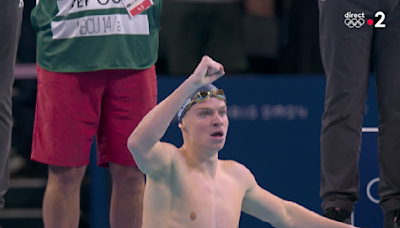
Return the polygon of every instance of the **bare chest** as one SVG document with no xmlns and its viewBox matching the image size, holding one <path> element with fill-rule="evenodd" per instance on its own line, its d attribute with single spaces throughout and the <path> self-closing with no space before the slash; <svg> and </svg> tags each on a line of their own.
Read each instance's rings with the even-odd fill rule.
<svg viewBox="0 0 400 228">
<path fill-rule="evenodd" d="M 242 201 L 244 194 L 244 190 L 235 179 L 226 174 L 222 174 L 214 180 L 211 180 L 203 175 L 193 172 L 181 176 L 177 179 L 172 190 L 180 198 L 174 206 L 173 210 L 180 213 L 175 214 L 177 220 L 184 223 L 190 227 L 229 228 L 234 228 L 238 227 L 240 217 Z"/>
</svg>

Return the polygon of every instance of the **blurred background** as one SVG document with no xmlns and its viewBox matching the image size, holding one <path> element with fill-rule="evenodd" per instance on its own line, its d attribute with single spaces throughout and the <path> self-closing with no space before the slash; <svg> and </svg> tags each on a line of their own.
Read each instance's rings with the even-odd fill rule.
<svg viewBox="0 0 400 228">
<path fill-rule="evenodd" d="M 197 64 L 205 53 L 224 65 L 227 75 L 215 84 L 225 90 L 228 100 L 228 113 L 230 120 L 230 128 L 226 145 L 219 155 L 223 159 L 234 159 L 244 164 L 251 170 L 262 187 L 283 198 L 294 201 L 316 212 L 321 213 L 319 193 L 319 144 L 320 122 L 324 103 L 325 77 L 320 57 L 318 26 L 318 4 L 316 0 L 232 0 L 222 5 L 214 0 L 183 1 L 164 0 L 161 21 L 159 57 L 156 67 L 159 78 L 159 100 L 163 99 L 177 87 L 194 69 L 195 65 L 182 64 L 181 55 Z M 13 94 L 13 106 L 14 124 L 11 157 L 11 180 L 10 189 L 6 196 L 6 206 L 4 211 L 0 212 L 0 225 L 4 228 L 43 227 L 41 216 L 41 204 L 46 184 L 47 166 L 29 160 L 31 151 L 32 135 L 36 96 L 36 36 L 30 22 L 30 12 L 35 6 L 35 0 L 25 0 L 24 16 L 17 58 L 16 75 Z M 82 186 L 81 221 L 80 228 L 108 228 L 108 210 L 111 185 L 108 170 L 90 164 Z M 356 216 L 356 222 L 362 225 L 366 218 L 369 226 L 375 219 L 381 227 L 380 207 L 370 200 L 364 188 L 373 179 L 378 176 L 376 157 L 376 133 L 368 133 L 362 147 L 367 152 L 361 153 L 360 164 L 366 164 L 366 169 L 369 173 L 361 177 L 362 190 L 359 205 L 365 203 L 362 207 L 371 207 L 376 215 L 361 218 Z M 364 126 L 369 127 L 377 127 L 377 116 L 374 85 L 371 85 L 365 115 Z M 183 142 L 176 121 L 170 127 L 163 140 L 171 142 L 178 146 Z M 246 228 L 269 227 L 270 226 L 246 215 L 242 215 L 240 227 Z M 377 185 L 370 187 L 370 193 L 377 198 Z M 198 38 L 188 39 L 186 33 Z M 186 45 L 194 48 L 188 51 Z M 95 153 L 91 159 L 95 161 Z"/>
</svg>

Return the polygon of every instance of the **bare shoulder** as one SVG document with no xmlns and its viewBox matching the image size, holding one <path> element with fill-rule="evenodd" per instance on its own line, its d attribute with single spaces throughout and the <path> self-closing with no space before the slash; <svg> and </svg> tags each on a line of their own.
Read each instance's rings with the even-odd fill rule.
<svg viewBox="0 0 400 228">
<path fill-rule="evenodd" d="M 231 173 L 234 175 L 241 174 L 246 175 L 251 174 L 250 170 L 244 165 L 236 161 L 232 160 L 219 160 L 221 161 L 221 165 L 226 172 Z"/>
<path fill-rule="evenodd" d="M 142 168 L 141 170 L 150 178 L 157 180 L 156 179 L 164 178 L 170 175 L 172 170 L 176 167 L 176 164 L 180 162 L 181 153 L 178 148 L 174 145 L 170 143 L 164 142 L 160 142 L 154 147 L 153 147 L 151 152 L 149 152 L 146 159 L 143 159 L 145 163 L 141 164 L 139 163 Z"/>
<path fill-rule="evenodd" d="M 184 162 L 184 158 L 182 154 L 181 149 L 172 144 L 168 143 L 167 142 L 165 146 L 167 151 L 168 150 L 169 150 L 171 155 L 171 162 L 172 166 L 176 166 L 178 164 L 182 164 Z"/>
<path fill-rule="evenodd" d="M 179 153 L 179 149 L 174 145 L 170 143 L 165 142 L 161 142 L 162 146 L 163 146 L 165 151 L 169 151 L 167 152 L 169 153 L 173 156 L 178 154 Z"/>
<path fill-rule="evenodd" d="M 232 160 L 221 160 L 221 165 L 226 173 L 231 176 L 238 181 L 244 184 L 252 185 L 255 180 L 254 176 L 250 170 L 244 165 L 236 161 Z"/>
<path fill-rule="evenodd" d="M 180 148 L 174 145 L 175 144 L 168 143 L 164 143 L 165 151 L 166 149 L 169 153 L 171 157 L 171 161 L 172 165 L 181 164 L 185 162 L 185 160 L 184 156 L 182 152 L 182 148 Z"/>
</svg>

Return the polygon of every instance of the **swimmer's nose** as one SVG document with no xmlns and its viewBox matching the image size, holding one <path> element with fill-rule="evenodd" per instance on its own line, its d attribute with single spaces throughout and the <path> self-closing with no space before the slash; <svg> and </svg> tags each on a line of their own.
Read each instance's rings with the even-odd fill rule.
<svg viewBox="0 0 400 228">
<path fill-rule="evenodd" d="M 213 120 L 213 126 L 215 127 L 219 127 L 223 125 L 222 117 L 218 115 L 216 115 Z"/>
<path fill-rule="evenodd" d="M 213 127 L 221 127 L 223 124 L 223 122 L 219 120 L 220 121 L 215 121 L 213 125 Z"/>
</svg>

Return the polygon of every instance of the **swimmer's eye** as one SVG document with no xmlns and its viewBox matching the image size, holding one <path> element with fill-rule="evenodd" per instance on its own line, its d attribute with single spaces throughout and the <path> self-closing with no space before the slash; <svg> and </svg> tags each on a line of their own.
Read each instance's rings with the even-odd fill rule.
<svg viewBox="0 0 400 228">
<path fill-rule="evenodd" d="M 223 110 L 219 112 L 220 117 L 221 116 L 225 116 L 227 112 L 226 110 Z"/>
<path fill-rule="evenodd" d="M 202 117 L 205 117 L 209 115 L 209 112 L 207 111 L 203 111 L 205 112 L 200 112 L 200 114 L 198 114 Z"/>
</svg>

